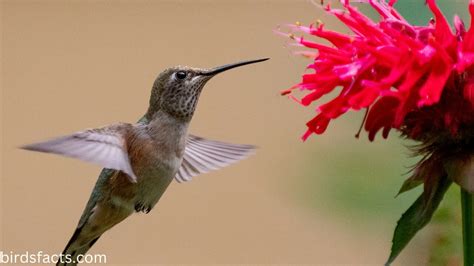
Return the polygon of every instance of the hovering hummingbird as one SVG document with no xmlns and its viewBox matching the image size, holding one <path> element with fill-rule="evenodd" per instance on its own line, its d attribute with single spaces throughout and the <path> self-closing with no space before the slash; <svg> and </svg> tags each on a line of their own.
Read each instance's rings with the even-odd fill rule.
<svg viewBox="0 0 474 266">
<path fill-rule="evenodd" d="M 85 254 L 100 237 L 103 233 L 126 218 L 134 212 L 150 212 L 174 178 L 179 182 L 189 181 L 194 176 L 224 167 L 245 158 L 255 150 L 254 146 L 232 144 L 211 140 L 188 134 L 188 127 L 194 113 L 201 92 L 206 82 L 219 73 L 236 67 L 268 60 L 267 58 L 230 64 L 210 69 L 204 69 L 179 66 L 166 69 L 157 77 L 153 85 L 148 109 L 145 115 L 135 124 L 119 123 L 95 129 L 90 129 L 47 141 L 24 146 L 21 148 L 28 150 L 57 154 L 99 164 L 105 167 L 100 174 L 75 231 L 62 253 L 68 261 L 58 262 L 58 265 L 75 265 L 79 254 Z"/>
</svg>

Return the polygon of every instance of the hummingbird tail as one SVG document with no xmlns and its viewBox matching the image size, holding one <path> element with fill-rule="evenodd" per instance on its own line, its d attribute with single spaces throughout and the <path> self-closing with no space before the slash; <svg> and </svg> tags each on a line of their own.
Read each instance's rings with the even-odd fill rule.
<svg viewBox="0 0 474 266">
<path fill-rule="evenodd" d="M 79 257 L 85 255 L 90 248 L 97 242 L 101 235 L 96 237 L 87 239 L 83 236 L 81 234 L 83 227 L 78 227 L 75 231 L 62 253 L 61 260 L 55 265 L 60 266 L 73 266 L 77 265 L 80 259 Z"/>
<path fill-rule="evenodd" d="M 128 208 L 122 208 L 109 201 L 105 201 L 98 203 L 90 204 L 92 208 L 86 208 L 86 214 L 81 219 L 77 228 L 65 248 L 62 254 L 62 261 L 58 262 L 57 266 L 68 266 L 77 265 L 79 261 L 83 259 L 83 255 L 87 253 L 91 247 L 95 244 L 102 234 L 127 217 L 134 212 Z"/>
</svg>

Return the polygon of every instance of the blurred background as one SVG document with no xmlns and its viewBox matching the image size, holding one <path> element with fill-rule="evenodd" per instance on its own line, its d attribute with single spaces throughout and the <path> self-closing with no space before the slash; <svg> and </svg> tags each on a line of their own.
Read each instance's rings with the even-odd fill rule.
<svg viewBox="0 0 474 266">
<path fill-rule="evenodd" d="M 387 141 L 379 138 L 371 144 L 363 134 L 359 140 L 354 137 L 362 121 L 363 113 L 352 113 L 332 123 L 323 136 L 313 136 L 304 143 L 299 138 L 305 130 L 305 122 L 314 116 L 314 109 L 301 107 L 278 93 L 299 81 L 309 60 L 292 55 L 287 40 L 271 32 L 280 25 L 297 21 L 307 25 L 320 18 L 330 29 L 349 31 L 308 1 L 67 1 L 24 1 L 2 0 L 1 5 L 1 128 L 1 251 L 60 253 L 71 236 L 99 172 L 99 167 L 71 159 L 19 150 L 18 146 L 77 131 L 121 121 L 134 122 L 146 111 L 151 86 L 157 74 L 165 68 L 179 64 L 200 67 L 210 67 L 242 60 L 271 57 L 270 61 L 229 71 L 209 81 L 203 93 L 190 129 L 194 134 L 228 142 L 254 144 L 260 147 L 256 155 L 236 165 L 195 178 L 192 182 L 181 184 L 173 183 L 151 214 L 134 215 L 105 234 L 90 252 L 106 254 L 109 264 L 233 263 L 383 264 L 388 256 L 392 233 L 398 219 L 420 193 L 419 188 L 394 198 L 416 159 L 410 157 L 407 141 L 401 140 L 394 131 Z M 460 265 L 461 230 L 457 187 L 452 187 L 431 224 L 421 231 L 397 260 L 395 265 Z M 400 0 L 396 7 L 411 23 L 424 24 L 432 17 L 422 0 Z M 450 22 L 456 12 L 469 25 L 466 0 L 437 0 Z M 373 11 L 361 7 L 375 18 Z"/>
</svg>

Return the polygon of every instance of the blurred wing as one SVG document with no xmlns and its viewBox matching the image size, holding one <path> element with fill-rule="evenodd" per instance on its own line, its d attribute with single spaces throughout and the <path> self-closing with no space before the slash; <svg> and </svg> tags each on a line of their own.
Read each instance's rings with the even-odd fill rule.
<svg viewBox="0 0 474 266">
<path fill-rule="evenodd" d="M 189 135 L 187 141 L 183 158 L 182 164 L 175 177 L 178 182 L 190 181 L 194 176 L 222 168 L 245 158 L 254 153 L 256 146 L 248 145 L 231 144 L 205 139 L 197 136 Z"/>
<path fill-rule="evenodd" d="M 26 145 L 20 148 L 28 150 L 48 153 L 52 153 L 74 158 L 89 162 L 95 163 L 107 168 L 124 171 L 129 176 L 132 182 L 136 182 L 136 177 L 132 169 L 128 155 L 127 149 L 125 143 L 125 139 L 126 133 L 133 127 L 129 124 L 117 124 L 110 126 L 96 129 L 92 129 L 75 133 L 71 135 L 61 137 L 42 142 Z"/>
</svg>

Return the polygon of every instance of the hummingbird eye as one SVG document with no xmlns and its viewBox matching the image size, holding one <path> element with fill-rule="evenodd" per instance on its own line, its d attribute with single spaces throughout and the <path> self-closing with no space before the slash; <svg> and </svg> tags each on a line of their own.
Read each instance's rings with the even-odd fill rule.
<svg viewBox="0 0 474 266">
<path fill-rule="evenodd" d="M 184 71 L 180 71 L 176 72 L 176 77 L 179 79 L 185 79 L 187 75 L 188 74 Z"/>
</svg>

